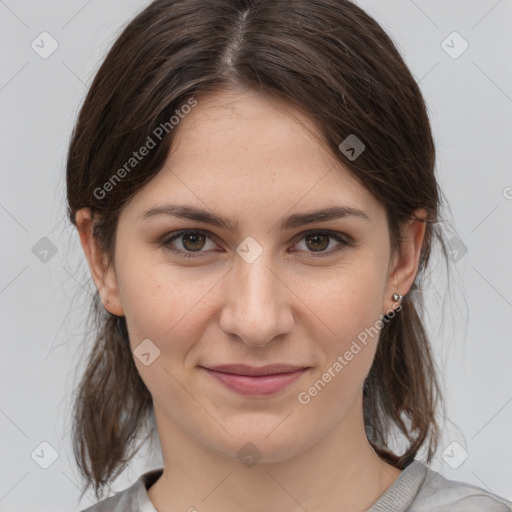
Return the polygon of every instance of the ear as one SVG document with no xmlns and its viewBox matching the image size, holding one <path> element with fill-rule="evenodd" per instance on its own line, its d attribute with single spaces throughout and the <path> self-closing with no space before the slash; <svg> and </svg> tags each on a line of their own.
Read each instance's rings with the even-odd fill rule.
<svg viewBox="0 0 512 512">
<path fill-rule="evenodd" d="M 396 303 L 392 300 L 392 296 L 395 292 L 405 297 L 411 287 L 416 277 L 418 271 L 420 255 L 425 233 L 426 221 L 414 219 L 427 219 L 427 213 L 425 209 L 417 209 L 410 215 L 414 218 L 401 223 L 400 230 L 402 240 L 400 249 L 395 253 L 391 259 L 390 270 L 386 287 L 384 302 L 385 312 L 392 310 Z"/>
<path fill-rule="evenodd" d="M 101 248 L 99 242 L 93 233 L 94 229 L 94 221 L 90 208 L 81 208 L 76 215 L 76 224 L 79 234 L 82 247 L 86 256 L 91 274 L 106 310 L 115 315 L 120 316 L 124 316 L 124 311 L 121 302 L 118 290 L 117 278 L 113 266 L 108 267 L 107 262 L 107 256 Z"/>
</svg>

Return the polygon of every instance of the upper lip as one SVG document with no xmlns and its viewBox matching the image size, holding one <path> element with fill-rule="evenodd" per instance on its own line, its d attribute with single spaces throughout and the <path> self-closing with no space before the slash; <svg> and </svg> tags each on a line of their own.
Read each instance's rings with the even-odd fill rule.
<svg viewBox="0 0 512 512">
<path fill-rule="evenodd" d="M 276 364 L 271 364 L 259 367 L 255 367 L 241 364 L 227 364 L 208 367 L 204 367 L 207 369 L 227 373 L 240 375 L 255 376 L 295 372 L 307 368 L 307 367 L 300 365 L 295 365 L 283 363 Z"/>
</svg>

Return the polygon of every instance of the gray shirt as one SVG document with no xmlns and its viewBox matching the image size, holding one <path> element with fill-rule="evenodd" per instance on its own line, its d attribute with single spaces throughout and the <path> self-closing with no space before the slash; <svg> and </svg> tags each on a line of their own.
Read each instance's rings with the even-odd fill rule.
<svg viewBox="0 0 512 512">
<path fill-rule="evenodd" d="M 437 472 L 433 471 L 420 461 L 415 460 L 406 467 L 399 476 L 387 490 L 367 512 L 512 512 L 512 502 L 506 500 L 479 487 L 464 483 L 447 479 Z M 81 512 L 157 512 L 148 497 L 147 490 L 161 476 L 163 469 L 159 468 L 142 474 L 134 484 L 126 489 Z"/>
</svg>

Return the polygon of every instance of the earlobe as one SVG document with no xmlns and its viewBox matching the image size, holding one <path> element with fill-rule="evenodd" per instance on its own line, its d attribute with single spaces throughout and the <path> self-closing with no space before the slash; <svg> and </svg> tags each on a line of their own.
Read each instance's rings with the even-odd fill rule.
<svg viewBox="0 0 512 512">
<path fill-rule="evenodd" d="M 94 218 L 89 208 L 82 208 L 76 214 L 76 224 L 80 239 L 81 244 L 85 254 L 91 274 L 103 302 L 105 309 L 111 313 L 118 316 L 123 316 L 124 314 L 118 290 L 117 279 L 113 267 L 108 265 L 107 257 L 99 245 L 97 238 L 94 234 Z"/>
<path fill-rule="evenodd" d="M 393 267 L 388 279 L 388 286 L 386 290 L 386 300 L 394 294 L 398 294 L 405 296 L 413 284 L 417 274 L 419 266 L 421 251 L 423 244 L 425 234 L 427 213 L 425 209 L 417 209 L 411 215 L 412 218 L 403 223 L 400 228 L 401 236 L 401 246 L 399 252 L 395 255 Z"/>
</svg>

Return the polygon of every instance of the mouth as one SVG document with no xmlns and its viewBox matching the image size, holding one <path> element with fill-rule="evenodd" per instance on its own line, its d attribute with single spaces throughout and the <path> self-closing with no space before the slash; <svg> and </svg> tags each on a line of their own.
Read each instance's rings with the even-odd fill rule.
<svg viewBox="0 0 512 512">
<path fill-rule="evenodd" d="M 230 390 L 244 395 L 253 396 L 267 396 L 278 392 L 286 388 L 305 373 L 310 368 L 299 365 L 281 364 L 274 364 L 261 367 L 253 367 L 245 365 L 223 365 L 215 366 L 210 368 L 202 367 L 207 373 Z"/>
</svg>

